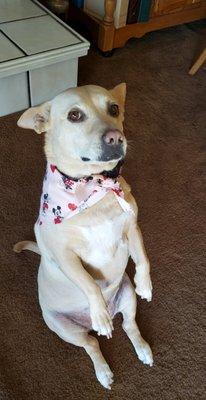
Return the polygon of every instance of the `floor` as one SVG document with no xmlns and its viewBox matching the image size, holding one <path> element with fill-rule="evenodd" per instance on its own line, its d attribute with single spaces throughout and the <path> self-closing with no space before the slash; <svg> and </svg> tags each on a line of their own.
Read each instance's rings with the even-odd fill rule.
<svg viewBox="0 0 206 400">
<path fill-rule="evenodd" d="M 132 347 L 121 327 L 121 317 L 116 317 L 114 337 L 110 340 L 99 338 L 102 350 L 115 375 L 115 382 L 111 392 L 106 391 L 96 382 L 91 363 L 84 351 L 62 341 L 47 329 L 42 319 L 38 303 L 36 278 L 38 269 L 39 257 L 29 252 L 19 255 L 12 253 L 12 245 L 20 240 L 33 238 L 33 224 L 38 213 L 39 198 L 45 162 L 43 154 L 43 136 L 18 128 L 16 124 L 19 113 L 0 119 L 1 143 L 0 169 L 2 190 L 1 197 L 1 237 L 0 266 L 1 284 L 0 367 L 1 371 L 0 400 L 57 400 L 62 399 L 83 400 L 123 400 L 127 399 L 150 400 L 204 400 L 204 374 L 203 356 L 205 348 L 204 280 L 205 264 L 204 249 L 205 227 L 205 163 L 206 93 L 205 88 L 206 72 L 203 68 L 196 76 L 190 78 L 188 71 L 201 33 L 187 26 L 181 26 L 149 34 L 140 40 L 134 39 L 128 42 L 125 48 L 117 50 L 112 58 L 102 58 L 96 50 L 91 50 L 89 56 L 81 59 L 79 69 L 79 84 L 98 84 L 109 88 L 122 81 L 126 81 L 128 90 L 125 124 L 125 132 L 131 144 L 123 175 L 131 185 L 139 206 L 139 220 L 152 268 L 151 272 L 154 288 L 153 300 L 150 304 L 138 299 L 137 320 L 142 333 L 153 349 L 155 363 L 153 368 L 145 367 L 137 360 Z M 134 265 L 129 262 L 128 273 L 133 276 Z"/>
</svg>

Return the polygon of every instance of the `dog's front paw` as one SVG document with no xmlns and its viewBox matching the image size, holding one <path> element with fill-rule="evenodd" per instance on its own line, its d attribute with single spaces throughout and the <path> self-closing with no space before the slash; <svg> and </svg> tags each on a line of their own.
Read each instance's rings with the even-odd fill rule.
<svg viewBox="0 0 206 400">
<path fill-rule="evenodd" d="M 92 327 L 98 334 L 99 335 L 103 335 L 107 336 L 108 339 L 112 337 L 112 330 L 114 329 L 113 326 L 112 320 L 106 307 L 102 306 L 100 307 L 94 306 L 90 308 L 90 314 L 92 322 Z"/>
<path fill-rule="evenodd" d="M 147 274 L 138 274 L 138 271 L 135 275 L 134 280 L 136 288 L 135 289 L 136 293 L 143 299 L 146 299 L 148 302 L 152 300 L 152 284 L 150 276 L 147 272 Z"/>
</svg>

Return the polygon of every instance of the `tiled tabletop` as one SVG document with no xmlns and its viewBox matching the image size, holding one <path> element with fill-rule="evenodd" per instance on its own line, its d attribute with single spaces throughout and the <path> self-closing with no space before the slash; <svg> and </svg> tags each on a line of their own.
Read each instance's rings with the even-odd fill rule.
<svg viewBox="0 0 206 400">
<path fill-rule="evenodd" d="M 9 21 L 16 20 L 38 16 L 46 14 L 46 13 L 43 9 L 39 7 L 34 3 L 30 1 L 26 0 L 1 0 L 0 3 L 0 23 Z"/>
<path fill-rule="evenodd" d="M 13 41 L 27 54 L 25 55 L 31 55 L 50 50 L 68 46 L 82 42 L 80 41 L 81 40 L 49 15 L 44 15 L 44 16 L 27 19 L 3 24 L 1 24 L 0 29 Z"/>
<path fill-rule="evenodd" d="M 2 32 L 0 32 L 0 50 L 1 48 L 0 55 L 0 62 L 4 62 L 2 61 L 9 60 L 23 57 L 25 56 L 23 52 L 19 49 L 8 39 L 4 36 Z"/>
<path fill-rule="evenodd" d="M 84 45 L 88 47 L 89 44 L 82 38 L 61 21 L 57 20 L 55 16 L 45 9 L 39 4 L 33 0 L 0 0 L 0 58 L 1 68 L 2 62 L 22 58 L 22 57 L 40 55 L 48 52 L 62 49 L 63 50 L 75 45 Z"/>
</svg>

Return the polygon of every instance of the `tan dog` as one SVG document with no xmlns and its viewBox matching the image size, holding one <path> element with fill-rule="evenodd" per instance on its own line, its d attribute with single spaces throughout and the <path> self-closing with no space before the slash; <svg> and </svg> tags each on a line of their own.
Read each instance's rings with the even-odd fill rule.
<svg viewBox="0 0 206 400">
<path fill-rule="evenodd" d="M 135 320 L 136 308 L 136 293 L 150 302 L 152 295 L 149 262 L 144 249 L 141 233 L 137 223 L 137 207 L 129 187 L 123 178 L 118 176 L 120 161 L 125 157 L 127 144 L 123 131 L 124 107 L 126 91 L 126 84 L 121 84 L 109 91 L 100 87 L 91 85 L 71 89 L 59 95 L 50 102 L 27 110 L 17 122 L 20 127 L 34 129 L 37 133 L 46 132 L 45 143 L 45 155 L 53 173 L 56 168 L 58 182 L 62 179 L 71 186 L 64 186 L 64 194 L 76 185 L 85 189 L 90 179 L 98 183 L 97 189 L 87 201 L 85 207 L 71 217 L 61 217 L 61 207 L 53 207 L 50 215 L 54 214 L 54 223 L 41 223 L 40 218 L 35 225 L 35 232 L 38 245 L 31 242 L 19 242 L 13 249 L 19 253 L 22 249 L 29 249 L 41 254 L 41 259 L 38 277 L 39 299 L 44 319 L 49 328 L 65 341 L 84 348 L 92 359 L 97 378 L 104 387 L 110 389 L 113 381 L 113 375 L 100 350 L 97 339 L 87 333 L 92 330 L 111 338 L 113 328 L 112 319 L 116 313 L 121 312 L 123 316 L 123 328 L 130 339 L 140 360 L 145 364 L 153 365 L 152 350 L 142 337 Z M 136 266 L 135 281 L 135 290 L 125 271 L 129 256 L 134 260 Z M 46 201 L 48 194 L 44 194 L 42 213 L 48 212 L 49 206 Z M 87 205 L 97 194 L 103 197 L 92 205 Z M 111 189 L 102 189 L 100 185 L 111 185 Z M 120 185 L 120 189 L 114 189 L 114 185 Z M 95 180 L 99 173 L 101 179 Z M 128 211 L 124 209 L 125 205 L 129 207 Z M 124 193 L 124 200 L 121 192 L 121 188 Z M 71 211 L 75 210 L 76 204 Z M 106 191 L 105 196 L 102 190 Z"/>
</svg>

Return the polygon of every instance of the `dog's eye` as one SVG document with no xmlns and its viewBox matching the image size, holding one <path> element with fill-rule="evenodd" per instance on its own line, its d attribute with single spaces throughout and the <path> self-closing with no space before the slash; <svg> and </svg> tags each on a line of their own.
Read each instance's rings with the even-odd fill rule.
<svg viewBox="0 0 206 400">
<path fill-rule="evenodd" d="M 109 114 L 113 117 L 118 117 L 119 115 L 119 106 L 116 104 L 109 104 L 108 106 L 108 110 Z"/>
<path fill-rule="evenodd" d="M 81 122 L 85 119 L 85 115 L 82 111 L 77 109 L 72 109 L 74 110 L 69 111 L 68 116 L 69 117 L 67 117 L 69 121 L 74 122 Z"/>
</svg>

